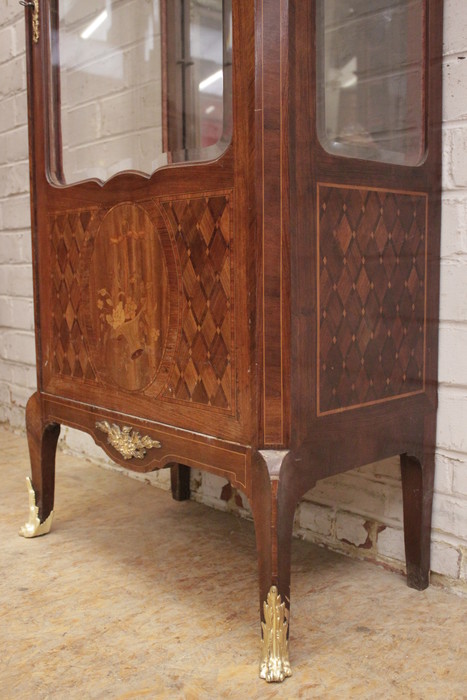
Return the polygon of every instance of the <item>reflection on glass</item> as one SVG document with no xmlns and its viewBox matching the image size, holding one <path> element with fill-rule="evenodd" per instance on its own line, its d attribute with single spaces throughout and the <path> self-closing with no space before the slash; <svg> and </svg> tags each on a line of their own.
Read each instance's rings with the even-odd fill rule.
<svg viewBox="0 0 467 700">
<path fill-rule="evenodd" d="M 419 162 L 424 153 L 424 70 L 423 41 L 425 0 L 317 0 L 317 119 L 319 139 L 324 148 L 333 154 L 392 163 L 412 165 Z"/>
<path fill-rule="evenodd" d="M 225 132 L 231 134 L 231 100 L 232 22 L 231 10 L 227 11 L 228 3 L 221 0 L 166 0 L 165 13 L 167 32 L 166 64 L 167 126 L 165 150 L 171 152 L 173 161 L 200 159 L 198 151 L 212 146 L 221 140 Z"/>
<path fill-rule="evenodd" d="M 52 80 L 51 148 L 50 159 L 51 177 L 56 181 L 69 184 L 91 178 L 105 181 L 119 172 L 130 170 L 150 174 L 158 168 L 173 162 L 199 161 L 217 158 L 230 142 L 232 126 L 231 105 L 231 0 L 56 0 L 52 4 L 51 52 L 53 57 Z"/>
</svg>

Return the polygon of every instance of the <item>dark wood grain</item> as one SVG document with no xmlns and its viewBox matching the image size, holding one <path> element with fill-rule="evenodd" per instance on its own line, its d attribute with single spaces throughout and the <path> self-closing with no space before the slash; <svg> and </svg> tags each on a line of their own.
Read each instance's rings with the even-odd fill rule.
<svg viewBox="0 0 467 700">
<path fill-rule="evenodd" d="M 257 155 L 257 224 L 260 235 L 258 254 L 259 260 L 257 296 L 258 300 L 258 346 L 262 349 L 259 368 L 261 372 L 262 392 L 260 399 L 260 440 L 265 446 L 280 447 L 286 444 L 290 435 L 290 416 L 289 375 L 290 367 L 289 240 L 289 217 L 288 104 L 288 15 L 286 2 L 262 1 L 257 3 L 256 14 L 257 61 L 256 65 Z"/>
<path fill-rule="evenodd" d="M 189 467 L 179 464 L 171 465 L 171 490 L 173 499 L 177 501 L 182 501 L 189 500 L 191 492 L 190 485 L 190 475 L 191 471 Z"/>
<path fill-rule="evenodd" d="M 47 520 L 54 507 L 55 475 L 55 456 L 57 443 L 60 432 L 60 425 L 44 418 L 41 401 L 38 392 L 29 399 L 26 410 L 26 425 L 32 476 L 32 484 L 35 494 L 39 520 L 43 522 Z"/>
<path fill-rule="evenodd" d="M 424 391 L 425 379 L 426 297 L 426 243 L 429 212 L 427 195 L 396 191 L 318 185 L 317 203 L 318 207 L 318 299 L 317 318 L 318 340 L 318 415 L 340 411 Z"/>
</svg>

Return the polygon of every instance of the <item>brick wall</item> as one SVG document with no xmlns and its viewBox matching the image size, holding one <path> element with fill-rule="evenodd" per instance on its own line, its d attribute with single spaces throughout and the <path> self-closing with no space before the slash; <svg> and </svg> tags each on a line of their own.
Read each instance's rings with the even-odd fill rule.
<svg viewBox="0 0 467 700">
<path fill-rule="evenodd" d="M 443 197 L 439 415 L 436 488 L 433 525 L 432 566 L 445 584 L 467 588 L 467 295 L 465 282 L 467 269 L 467 19 L 464 0 L 445 0 L 446 14 L 444 71 L 444 150 Z M 0 421 L 22 429 L 26 400 L 35 388 L 34 348 L 28 184 L 26 92 L 23 10 L 15 0 L 3 0 L 0 9 Z M 322 482 L 303 500 L 297 511 L 295 534 L 355 556 L 378 560 L 396 569 L 403 569 L 402 506 L 398 459 L 389 459 Z M 246 498 L 231 489 L 225 481 L 211 475 L 193 472 L 193 498 L 212 506 L 249 516 Z M 65 429 L 61 444 L 66 450 L 83 453 L 108 465 L 108 461 L 87 435 Z M 150 476 L 156 484 L 168 488 L 168 472 Z"/>
<path fill-rule="evenodd" d="M 26 88 L 24 25 L 22 8 L 12 0 L 4 0 L 0 9 L 0 237 L 0 419 L 18 425 L 23 423 L 25 402 L 35 385 L 32 290 L 29 197 Z"/>
</svg>

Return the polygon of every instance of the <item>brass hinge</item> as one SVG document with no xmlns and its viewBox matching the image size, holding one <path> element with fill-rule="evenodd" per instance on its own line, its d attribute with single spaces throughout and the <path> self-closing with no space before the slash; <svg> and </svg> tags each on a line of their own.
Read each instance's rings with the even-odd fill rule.
<svg viewBox="0 0 467 700">
<path fill-rule="evenodd" d="M 34 43 L 37 43 L 39 40 L 39 0 L 19 0 L 20 4 L 25 7 L 33 8 L 32 19 L 32 38 Z"/>
</svg>

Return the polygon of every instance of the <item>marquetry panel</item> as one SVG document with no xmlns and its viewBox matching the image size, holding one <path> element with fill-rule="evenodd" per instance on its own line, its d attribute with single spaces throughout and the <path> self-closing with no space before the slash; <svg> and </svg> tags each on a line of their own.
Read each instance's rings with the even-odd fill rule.
<svg viewBox="0 0 467 700">
<path fill-rule="evenodd" d="M 78 318 L 79 309 L 81 301 L 81 290 L 78 275 L 80 255 L 95 211 L 76 211 L 53 215 L 50 219 L 51 243 L 51 260 L 50 264 L 51 282 L 52 347 L 50 348 L 52 373 L 66 377 L 83 378 L 96 381 L 96 374 L 90 362 L 84 340 L 83 329 Z"/>
<path fill-rule="evenodd" d="M 196 197 L 186 197 L 161 203 L 174 238 L 180 260 L 184 306 L 182 314 L 182 327 L 180 343 L 171 375 L 164 397 L 231 410 L 233 405 L 232 376 L 233 328 L 232 321 L 233 306 L 232 291 L 232 230 L 231 193 L 223 193 Z"/>
<path fill-rule="evenodd" d="M 427 197 L 423 194 L 326 185 L 318 185 L 318 262 L 319 266 L 318 289 L 319 300 L 318 337 L 318 414 L 330 413 L 417 393 L 424 390 L 425 342 Z"/>
<path fill-rule="evenodd" d="M 124 202 L 107 210 L 98 225 L 93 228 L 83 249 L 79 276 L 82 299 L 77 319 L 83 329 L 92 364 L 102 382 L 131 391 L 140 391 L 153 384 L 164 360 L 167 367 L 177 334 L 177 323 L 178 287 L 172 246 L 166 226 L 158 205 L 147 201 L 144 205 Z M 156 382 L 150 393 L 156 392 L 160 382 Z"/>
<path fill-rule="evenodd" d="M 232 360 L 233 334 L 231 192 L 210 195 L 134 204 L 122 203 L 108 210 L 68 212 L 54 215 L 50 218 L 51 241 L 52 313 L 52 371 L 54 375 L 102 383 L 154 396 L 162 392 L 162 398 L 232 410 L 233 405 Z"/>
</svg>

